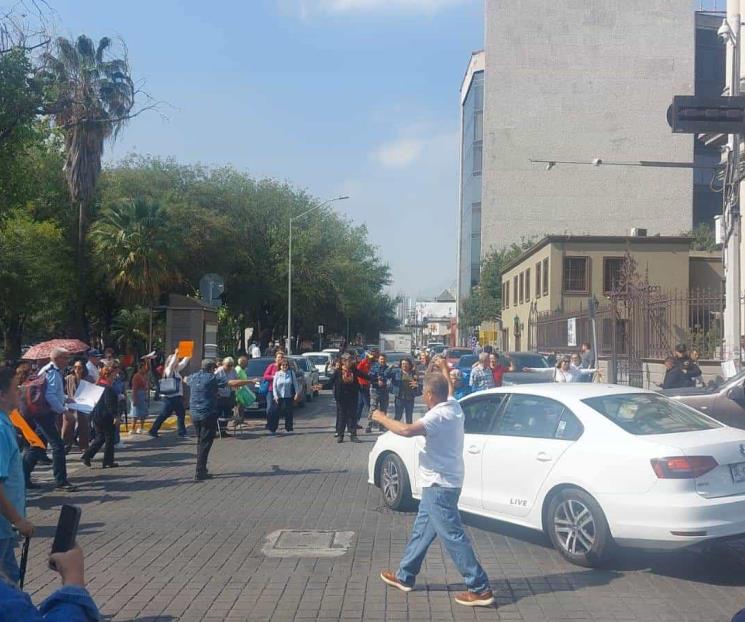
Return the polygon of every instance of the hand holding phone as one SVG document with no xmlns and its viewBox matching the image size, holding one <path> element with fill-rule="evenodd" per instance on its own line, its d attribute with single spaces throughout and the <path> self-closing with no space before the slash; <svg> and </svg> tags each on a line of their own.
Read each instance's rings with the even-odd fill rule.
<svg viewBox="0 0 745 622">
<path fill-rule="evenodd" d="M 60 513 L 51 552 L 53 554 L 66 552 L 74 548 L 81 515 L 81 510 L 79 506 L 69 505 L 62 505 Z"/>
<path fill-rule="evenodd" d="M 61 576 L 63 585 L 75 585 L 85 587 L 84 572 L 84 562 L 82 549 L 76 545 L 68 551 L 59 553 L 53 553 L 49 559 L 49 564 L 50 568 L 58 572 Z"/>
</svg>

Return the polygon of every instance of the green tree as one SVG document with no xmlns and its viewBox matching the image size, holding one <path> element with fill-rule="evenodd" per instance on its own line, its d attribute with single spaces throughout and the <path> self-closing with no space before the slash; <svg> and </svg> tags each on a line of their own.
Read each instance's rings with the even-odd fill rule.
<svg viewBox="0 0 745 622">
<path fill-rule="evenodd" d="M 502 304 L 502 276 L 505 266 L 527 249 L 534 245 L 536 239 L 524 239 L 519 243 L 512 243 L 509 247 L 491 250 L 482 260 L 479 286 L 473 287 L 469 296 L 461 305 L 459 321 L 461 325 L 469 328 L 480 325 L 483 321 L 494 320 L 501 314 Z"/>
<path fill-rule="evenodd" d="M 46 109 L 63 135 L 65 156 L 64 171 L 71 199 L 77 210 L 77 261 L 78 287 L 75 307 L 73 311 L 73 330 L 82 336 L 84 329 L 84 303 L 86 291 L 86 238 L 90 210 L 100 172 L 105 140 L 116 137 L 128 118 L 134 105 L 135 90 L 126 58 L 111 58 L 111 40 L 104 36 L 96 46 L 88 36 L 81 35 L 74 41 L 59 37 L 55 42 L 54 51 L 43 55 L 44 77 L 49 89 Z"/>
<path fill-rule="evenodd" d="M 58 328 L 66 302 L 65 296 L 71 272 L 64 259 L 64 240 L 61 230 L 53 222 L 37 222 L 18 212 L 14 212 L 0 224 L 0 287 L 0 324 L 3 332 L 5 357 L 12 359 L 19 356 L 24 335 L 28 336 L 38 331 L 45 335 L 52 333 Z"/>
<path fill-rule="evenodd" d="M 691 250 L 713 252 L 720 250 L 721 246 L 717 244 L 714 233 L 713 228 L 704 223 L 700 223 L 691 230 L 680 234 L 692 238 L 691 245 Z"/>
<path fill-rule="evenodd" d="M 97 265 L 124 302 L 152 305 L 158 300 L 164 286 L 178 278 L 171 266 L 171 249 L 166 229 L 166 215 L 159 203 L 143 199 L 124 199 L 103 210 L 92 227 L 90 236 Z"/>
<path fill-rule="evenodd" d="M 148 342 L 149 310 L 140 306 L 136 306 L 130 309 L 124 308 L 119 310 L 113 318 L 111 334 L 114 343 L 120 352 L 132 353 L 141 351 Z"/>
</svg>

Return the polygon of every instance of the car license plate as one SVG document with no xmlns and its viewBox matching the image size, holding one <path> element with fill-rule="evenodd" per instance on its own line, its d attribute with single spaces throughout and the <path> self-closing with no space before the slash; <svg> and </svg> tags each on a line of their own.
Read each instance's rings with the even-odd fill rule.
<svg viewBox="0 0 745 622">
<path fill-rule="evenodd" d="M 740 463 L 732 464 L 731 463 L 730 468 L 734 482 L 736 483 L 745 482 L 745 462 Z"/>
</svg>

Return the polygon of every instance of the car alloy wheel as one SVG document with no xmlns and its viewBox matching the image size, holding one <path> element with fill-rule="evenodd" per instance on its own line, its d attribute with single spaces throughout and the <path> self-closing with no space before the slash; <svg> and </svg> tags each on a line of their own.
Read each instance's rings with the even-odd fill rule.
<svg viewBox="0 0 745 622">
<path fill-rule="evenodd" d="M 397 501 L 400 494 L 400 477 L 398 468 L 394 461 L 386 459 L 384 462 L 382 471 L 381 484 L 384 497 L 389 505 L 393 505 Z"/>
<path fill-rule="evenodd" d="M 557 539 L 564 550 L 572 555 L 588 555 L 592 551 L 596 536 L 595 519 L 590 509 L 580 501 L 576 499 L 567 499 L 558 505 L 554 514 L 553 524 Z"/>
<path fill-rule="evenodd" d="M 413 502 L 408 474 L 404 465 L 399 456 L 393 453 L 387 453 L 382 459 L 380 466 L 378 481 L 383 495 L 383 500 L 386 506 L 395 510 L 404 510 L 409 508 Z"/>
</svg>

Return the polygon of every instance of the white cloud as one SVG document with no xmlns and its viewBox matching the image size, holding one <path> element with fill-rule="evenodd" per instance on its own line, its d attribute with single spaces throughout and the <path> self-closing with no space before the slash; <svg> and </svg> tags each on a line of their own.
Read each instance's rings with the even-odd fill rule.
<svg viewBox="0 0 745 622">
<path fill-rule="evenodd" d="M 430 14 L 449 7 L 471 3 L 475 0 L 280 0 L 281 4 L 294 8 L 295 12 L 304 17 L 319 13 L 327 13 L 338 14 L 345 13 L 382 11 L 389 12 L 421 12 Z"/>
<path fill-rule="evenodd" d="M 417 161 L 423 153 L 425 141 L 420 139 L 416 139 L 402 138 L 383 145 L 376 149 L 373 154 L 373 159 L 386 168 L 398 169 L 407 167 Z"/>
</svg>

